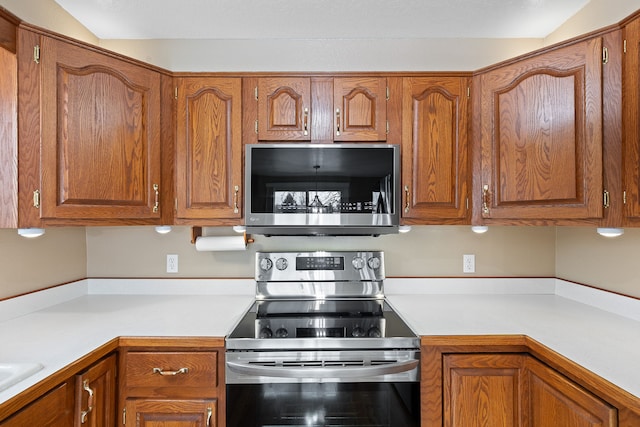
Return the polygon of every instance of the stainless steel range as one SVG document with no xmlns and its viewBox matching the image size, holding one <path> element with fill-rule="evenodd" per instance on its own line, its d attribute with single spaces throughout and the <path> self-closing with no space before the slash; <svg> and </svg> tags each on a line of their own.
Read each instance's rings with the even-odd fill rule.
<svg viewBox="0 0 640 427">
<path fill-rule="evenodd" d="M 418 426 L 420 421 L 419 386 L 419 338 L 396 313 L 384 297 L 384 256 L 382 252 L 260 252 L 256 254 L 256 301 L 226 339 L 227 426 L 374 426 L 379 427 Z"/>
</svg>

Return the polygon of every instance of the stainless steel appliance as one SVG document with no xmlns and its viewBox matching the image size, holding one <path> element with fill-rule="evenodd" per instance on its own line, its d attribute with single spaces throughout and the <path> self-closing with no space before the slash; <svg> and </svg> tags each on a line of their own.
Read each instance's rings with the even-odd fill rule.
<svg viewBox="0 0 640 427">
<path fill-rule="evenodd" d="M 256 300 L 226 339 L 227 422 L 229 426 L 257 427 L 306 426 L 341 426 L 412 427 L 420 424 L 419 338 L 397 314 L 384 297 L 384 256 L 382 252 L 348 252 L 256 253 Z"/>
<path fill-rule="evenodd" d="M 382 144 L 279 144 L 246 144 L 245 167 L 245 222 L 248 233 L 270 235 L 374 235 L 394 233 L 398 231 L 400 212 L 400 149 L 398 145 Z"/>
</svg>

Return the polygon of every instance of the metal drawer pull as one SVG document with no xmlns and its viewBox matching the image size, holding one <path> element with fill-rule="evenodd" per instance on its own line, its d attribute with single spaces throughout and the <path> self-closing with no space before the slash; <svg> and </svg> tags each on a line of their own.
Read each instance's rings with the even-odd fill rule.
<svg viewBox="0 0 640 427">
<path fill-rule="evenodd" d="M 88 415 L 92 412 L 93 408 L 94 398 L 94 391 L 89 387 L 89 383 L 88 380 L 84 380 L 83 383 L 82 387 L 84 391 L 86 391 L 89 395 L 87 405 L 88 403 L 88 407 L 86 411 L 82 411 L 81 414 L 81 424 L 84 424 L 87 420 Z"/>
<path fill-rule="evenodd" d="M 163 369 L 159 368 L 153 368 L 153 373 L 157 373 L 163 376 L 174 376 L 180 374 L 187 374 L 189 370 L 188 368 L 184 367 L 178 370 L 174 371 L 164 371 Z"/>
</svg>

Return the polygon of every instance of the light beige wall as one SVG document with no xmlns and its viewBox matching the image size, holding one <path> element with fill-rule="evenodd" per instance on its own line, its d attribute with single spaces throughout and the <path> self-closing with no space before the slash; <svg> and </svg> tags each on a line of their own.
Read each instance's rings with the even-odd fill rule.
<svg viewBox="0 0 640 427">
<path fill-rule="evenodd" d="M 544 44 L 549 45 L 600 29 L 619 22 L 633 13 L 640 9 L 640 0 L 590 0 L 585 7 L 564 23 L 561 27 L 545 38 Z"/>
<path fill-rule="evenodd" d="M 85 229 L 78 227 L 67 228 L 48 228 L 44 236 L 32 239 L 19 237 L 15 229 L 0 229 L 0 299 L 84 278 L 87 276 L 87 263 Z"/>
<path fill-rule="evenodd" d="M 484 235 L 473 234 L 468 226 L 415 226 L 410 233 L 375 237 L 274 237 L 254 236 L 255 240 L 244 252 L 197 252 L 190 242 L 190 227 L 175 227 L 171 233 L 164 235 L 157 234 L 152 227 L 87 228 L 88 277 L 238 277 L 253 278 L 255 251 L 344 250 L 385 250 L 387 276 L 547 276 L 555 276 L 555 231 L 553 227 L 493 227 Z M 476 254 L 476 274 L 462 274 L 462 258 L 462 254 Z M 179 254 L 179 274 L 166 274 L 166 254 Z M 208 235 L 235 235 L 229 227 L 207 229 Z"/>
<path fill-rule="evenodd" d="M 53 0 L 0 0 L 0 5 L 12 13 L 25 22 L 93 44 L 98 44 L 98 38 L 69 14 Z"/>
<path fill-rule="evenodd" d="M 640 298 L 640 273 L 635 269 L 639 266 L 640 244 L 640 229 L 626 229 L 623 236 L 612 238 L 603 237 L 597 234 L 594 228 L 568 227 L 557 227 L 556 254 L 556 276 L 560 278 L 590 285 L 620 293 Z"/>
</svg>

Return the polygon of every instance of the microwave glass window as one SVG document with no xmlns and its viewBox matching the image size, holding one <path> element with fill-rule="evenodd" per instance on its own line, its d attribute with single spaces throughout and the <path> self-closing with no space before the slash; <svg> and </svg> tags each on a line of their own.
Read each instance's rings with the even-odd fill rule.
<svg viewBox="0 0 640 427">
<path fill-rule="evenodd" d="M 296 214 L 321 213 L 325 214 L 338 213 L 361 213 L 365 214 L 380 213 L 385 214 L 392 213 L 394 203 L 392 194 L 394 169 L 393 153 L 391 149 L 335 148 L 297 148 L 293 147 L 285 149 L 268 147 L 260 148 L 252 149 L 251 170 L 251 209 L 253 213 L 277 213 Z"/>
</svg>

